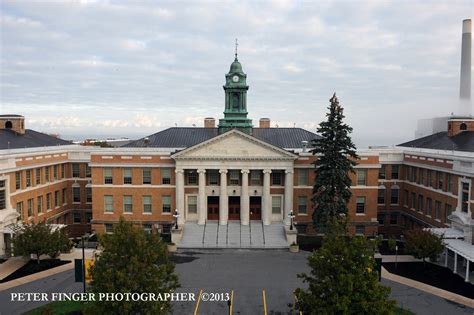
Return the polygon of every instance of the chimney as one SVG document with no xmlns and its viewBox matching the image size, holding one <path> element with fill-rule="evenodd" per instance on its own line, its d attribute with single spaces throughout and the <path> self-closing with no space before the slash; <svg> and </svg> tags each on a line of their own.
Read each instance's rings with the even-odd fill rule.
<svg viewBox="0 0 474 315">
<path fill-rule="evenodd" d="M 472 25 L 471 19 L 463 19 L 462 38 L 461 65 L 460 84 L 461 115 L 471 115 L 471 104 L 470 100 L 471 96 L 471 39 Z"/>
<path fill-rule="evenodd" d="M 268 118 L 261 118 L 259 121 L 259 127 L 262 128 L 270 128 L 270 119 Z"/>
<path fill-rule="evenodd" d="M 11 130 L 17 133 L 22 135 L 25 134 L 24 116 L 13 114 L 9 115 L 0 115 L 0 129 L 6 129 Z"/>
<path fill-rule="evenodd" d="M 204 128 L 215 128 L 215 119 L 211 117 L 208 117 L 204 119 Z"/>
</svg>

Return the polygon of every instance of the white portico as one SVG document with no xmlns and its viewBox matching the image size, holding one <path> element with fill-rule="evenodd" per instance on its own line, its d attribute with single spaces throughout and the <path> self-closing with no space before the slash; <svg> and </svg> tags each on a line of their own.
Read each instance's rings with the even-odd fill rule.
<svg viewBox="0 0 474 315">
<path fill-rule="evenodd" d="M 285 150 L 274 146 L 234 129 L 223 134 L 174 154 L 170 156 L 176 161 L 176 206 L 181 215 L 179 219 L 181 223 L 193 221 L 203 225 L 209 220 L 218 220 L 220 225 L 226 225 L 229 220 L 239 220 L 242 225 L 247 225 L 253 220 L 261 220 L 265 226 L 275 222 L 284 222 L 289 225 L 288 214 L 293 206 L 293 164 L 297 156 Z"/>
</svg>

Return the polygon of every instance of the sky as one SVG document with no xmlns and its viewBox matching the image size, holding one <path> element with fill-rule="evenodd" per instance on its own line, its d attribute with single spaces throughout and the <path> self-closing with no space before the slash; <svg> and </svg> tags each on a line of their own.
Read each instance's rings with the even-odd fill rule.
<svg viewBox="0 0 474 315">
<path fill-rule="evenodd" d="M 270 117 L 272 127 L 300 127 L 315 132 L 319 123 L 324 120 L 330 98 L 335 91 L 345 111 L 346 122 L 353 127 L 353 140 L 360 147 L 375 145 L 393 145 L 413 139 L 418 119 L 456 114 L 459 89 L 462 20 L 473 16 L 474 0 L 426 1 L 191 1 L 93 1 L 45 1 L 1 0 L 0 5 L 0 114 L 20 114 L 25 116 L 27 128 L 49 133 L 55 133 L 66 139 L 97 138 L 120 136 L 135 138 L 149 135 L 169 127 L 202 126 L 205 117 L 223 118 L 224 105 L 224 79 L 234 58 L 235 38 L 239 38 L 238 55 L 250 87 L 247 98 L 249 116 L 257 127 L 260 117 Z"/>
</svg>

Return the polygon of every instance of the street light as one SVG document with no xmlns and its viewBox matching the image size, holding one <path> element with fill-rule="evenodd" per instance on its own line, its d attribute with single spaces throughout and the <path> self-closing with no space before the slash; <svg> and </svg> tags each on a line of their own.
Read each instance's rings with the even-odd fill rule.
<svg viewBox="0 0 474 315">
<path fill-rule="evenodd" d="M 176 220 L 175 225 L 175 229 L 178 229 L 178 219 L 180 216 L 179 211 L 178 213 L 178 209 L 175 209 L 175 214 L 173 214 L 173 216 L 175 219 Z"/>
<path fill-rule="evenodd" d="M 295 217 L 294 212 L 293 214 L 293 210 L 290 210 L 289 214 L 288 212 L 288 216 L 290 219 L 290 230 L 293 230 L 293 220 Z"/>
</svg>

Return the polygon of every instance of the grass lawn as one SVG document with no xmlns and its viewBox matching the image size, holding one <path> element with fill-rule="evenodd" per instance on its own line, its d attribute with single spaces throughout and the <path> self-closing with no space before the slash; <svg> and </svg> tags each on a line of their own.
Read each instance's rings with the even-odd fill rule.
<svg viewBox="0 0 474 315">
<path fill-rule="evenodd" d="M 26 315 L 47 315 L 45 314 L 64 315 L 69 314 L 74 312 L 74 314 L 81 314 L 83 309 L 85 305 L 81 302 L 67 301 L 56 301 L 58 302 L 53 302 L 32 310 L 23 314 Z"/>
</svg>

